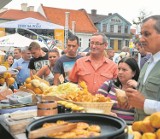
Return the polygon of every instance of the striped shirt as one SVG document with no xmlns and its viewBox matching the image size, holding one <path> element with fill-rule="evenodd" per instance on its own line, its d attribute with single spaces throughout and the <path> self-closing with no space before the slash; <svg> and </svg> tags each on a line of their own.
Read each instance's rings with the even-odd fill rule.
<svg viewBox="0 0 160 139">
<path fill-rule="evenodd" d="M 117 116 L 125 120 L 128 125 L 132 124 L 134 120 L 134 109 L 127 110 L 121 109 L 118 107 L 117 103 L 115 103 L 112 108 L 112 112 L 117 114 Z M 98 90 L 98 93 L 103 94 L 105 96 L 109 97 L 113 100 L 117 101 L 116 92 L 115 94 L 114 84 L 112 83 L 111 85 L 110 81 L 111 82 L 111 80 L 109 81 L 105 81 L 102 85 Z"/>
</svg>

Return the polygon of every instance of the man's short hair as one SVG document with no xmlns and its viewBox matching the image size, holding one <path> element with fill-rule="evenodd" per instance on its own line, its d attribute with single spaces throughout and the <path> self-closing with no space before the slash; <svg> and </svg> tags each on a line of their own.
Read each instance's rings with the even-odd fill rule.
<svg viewBox="0 0 160 139">
<path fill-rule="evenodd" d="M 28 50 L 30 50 L 34 48 L 35 49 L 41 49 L 41 45 L 40 47 L 39 43 L 35 42 L 32 42 L 29 46 Z"/>
<path fill-rule="evenodd" d="M 29 50 L 29 46 L 24 46 L 26 47 L 22 47 L 21 50 L 22 53 L 28 51 Z"/>
<path fill-rule="evenodd" d="M 156 21 L 155 25 L 153 26 L 155 30 L 156 30 L 159 35 L 160 33 L 160 15 L 154 15 L 150 16 L 146 18 L 142 21 L 142 25 L 143 24 L 146 22 L 151 19 Z"/>
<path fill-rule="evenodd" d="M 79 45 L 79 39 L 76 35 L 72 34 L 73 35 L 69 35 L 68 40 L 72 41 L 77 40 L 77 44 Z"/>
<path fill-rule="evenodd" d="M 92 36 L 97 36 L 101 35 L 102 37 L 103 43 L 108 43 L 108 39 L 106 35 L 105 34 L 100 32 L 95 32 L 97 33 L 92 34 Z"/>
<path fill-rule="evenodd" d="M 21 53 L 21 49 L 22 48 L 16 47 L 15 46 L 14 51 L 17 50 Z"/>
</svg>

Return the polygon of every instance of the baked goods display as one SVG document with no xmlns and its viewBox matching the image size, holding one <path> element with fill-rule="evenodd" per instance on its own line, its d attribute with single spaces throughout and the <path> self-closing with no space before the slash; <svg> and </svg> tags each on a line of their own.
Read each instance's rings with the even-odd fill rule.
<svg viewBox="0 0 160 139">
<path fill-rule="evenodd" d="M 36 94 L 42 94 L 48 96 L 61 96 L 59 95 L 63 94 L 61 95 L 66 94 L 69 92 L 76 92 L 80 90 L 80 89 L 77 84 L 71 83 L 69 82 L 61 84 L 57 86 L 53 85 L 54 86 L 50 86 L 48 82 L 42 79 L 35 75 L 34 75 L 31 77 L 27 78 L 24 84 L 24 87 L 31 90 Z"/>
<path fill-rule="evenodd" d="M 31 76 L 33 77 L 28 77 L 25 81 L 24 83 L 24 87 L 31 90 L 36 94 L 44 94 L 45 91 L 49 89 L 49 85 L 50 86 L 48 82 L 35 75 Z"/>
<path fill-rule="evenodd" d="M 5 72 L 0 74 L 0 84 L 2 85 L 6 82 L 7 85 L 9 86 L 13 84 L 14 84 L 15 81 L 14 76 L 15 75 L 13 75 L 8 71 Z"/>
<path fill-rule="evenodd" d="M 89 92 L 85 83 L 86 82 L 82 82 L 79 84 L 81 89 L 79 91 L 75 92 L 69 92 L 65 94 L 62 96 L 60 96 L 67 100 L 75 102 L 111 102 L 111 99 L 108 97 L 103 96 L 105 95 L 99 94 L 93 95 Z"/>
<path fill-rule="evenodd" d="M 91 125 L 85 122 L 74 122 L 76 123 L 76 127 L 75 128 L 70 130 L 71 131 L 63 132 L 59 132 L 52 134 L 47 135 L 50 137 L 57 138 L 87 138 L 92 137 L 99 136 L 101 132 L 101 127 L 98 125 Z M 43 128 L 45 128 L 51 126 L 55 125 L 54 126 L 66 124 L 72 124 L 66 121 L 63 121 L 59 120 L 55 123 L 44 123 L 42 127 Z"/>
<path fill-rule="evenodd" d="M 134 134 L 134 135 L 136 138 L 137 139 L 160 139 L 160 112 L 155 112 L 157 113 L 154 113 L 151 115 L 144 118 L 145 119 L 141 121 L 137 121 L 132 124 L 132 128 L 129 131 L 129 133 Z"/>
</svg>

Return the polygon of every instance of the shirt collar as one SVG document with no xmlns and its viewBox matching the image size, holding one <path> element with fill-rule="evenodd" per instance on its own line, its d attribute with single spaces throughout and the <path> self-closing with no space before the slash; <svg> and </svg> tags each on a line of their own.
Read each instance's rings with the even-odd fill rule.
<svg viewBox="0 0 160 139">
<path fill-rule="evenodd" d="M 157 54 L 151 55 L 151 57 L 148 62 L 151 63 L 153 62 L 156 63 L 160 60 L 160 50 L 159 52 L 155 53 Z"/>
<path fill-rule="evenodd" d="M 110 59 L 109 59 L 104 56 L 103 58 L 103 62 L 109 63 Z M 86 61 L 92 61 L 90 56 L 86 56 L 85 62 Z"/>
</svg>

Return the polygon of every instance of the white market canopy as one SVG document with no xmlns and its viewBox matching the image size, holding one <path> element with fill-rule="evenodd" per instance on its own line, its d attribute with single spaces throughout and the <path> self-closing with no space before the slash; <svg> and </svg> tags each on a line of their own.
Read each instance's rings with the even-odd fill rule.
<svg viewBox="0 0 160 139">
<path fill-rule="evenodd" d="M 64 29 L 64 27 L 60 25 L 49 22 L 44 21 L 33 18 L 27 18 L 23 19 L 14 21 L 11 21 L 3 23 L 0 24 L 0 28 L 17 28 L 32 29 Z"/>
<path fill-rule="evenodd" d="M 0 56 L 2 56 L 7 55 L 2 51 L 0 49 Z"/>
<path fill-rule="evenodd" d="M 22 47 L 29 46 L 31 42 L 35 41 L 39 43 L 41 46 L 42 47 L 47 47 L 45 44 L 39 41 L 30 39 L 17 33 L 9 35 L 2 37 L 0 37 L 0 47 Z"/>
</svg>

